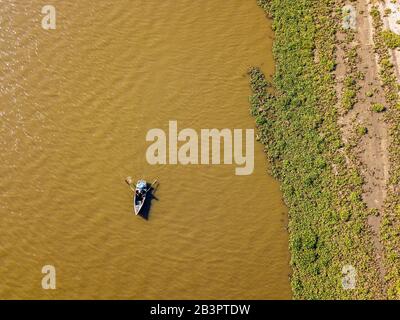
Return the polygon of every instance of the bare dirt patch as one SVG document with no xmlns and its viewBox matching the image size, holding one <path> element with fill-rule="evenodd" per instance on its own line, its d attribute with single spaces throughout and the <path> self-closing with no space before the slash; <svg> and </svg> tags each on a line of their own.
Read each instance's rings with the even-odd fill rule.
<svg viewBox="0 0 400 320">
<path fill-rule="evenodd" d="M 364 180 L 363 199 L 369 209 L 374 209 L 375 213 L 368 216 L 367 223 L 371 229 L 377 264 L 382 282 L 384 283 L 385 270 L 383 264 L 383 247 L 380 241 L 379 231 L 387 192 L 387 184 L 389 177 L 388 126 L 385 121 L 383 113 L 378 113 L 371 110 L 372 104 L 379 104 L 385 106 L 386 102 L 379 75 L 379 69 L 377 57 L 374 50 L 372 21 L 370 15 L 370 6 L 366 0 L 360 0 L 353 3 L 357 13 L 355 38 L 350 42 L 345 40 L 344 32 L 339 32 L 338 37 L 339 45 L 337 51 L 337 63 L 336 76 L 338 83 L 337 88 L 340 101 L 342 98 L 343 82 L 349 72 L 362 75 L 357 79 L 357 98 L 351 110 L 343 110 L 339 121 L 345 143 L 353 145 L 352 149 L 360 167 Z M 350 67 L 345 55 L 348 49 L 357 49 L 357 62 Z"/>
</svg>

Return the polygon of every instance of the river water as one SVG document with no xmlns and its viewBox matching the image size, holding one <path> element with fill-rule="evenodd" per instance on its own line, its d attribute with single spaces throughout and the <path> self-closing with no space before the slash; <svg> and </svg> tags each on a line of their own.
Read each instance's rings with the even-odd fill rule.
<svg viewBox="0 0 400 320">
<path fill-rule="evenodd" d="M 150 142 L 145 141 L 146 132 L 153 128 L 168 129 L 168 120 L 177 120 L 179 129 L 188 127 L 198 130 L 205 128 L 254 128 L 254 120 L 249 114 L 247 69 L 253 65 L 261 66 L 267 74 L 273 73 L 271 26 L 254 0 L 158 1 L 154 0 L 50 1 L 56 9 L 56 30 L 44 30 L 41 26 L 43 0 L 0 0 L 0 7 L 0 256 L 0 298 L 64 299 L 68 298 L 199 299 L 255 299 L 290 298 L 288 241 L 286 214 L 278 183 L 266 173 L 266 160 L 259 142 L 255 146 L 255 170 L 251 176 L 235 176 L 234 165 L 148 165 L 145 154 Z M 128 174 L 135 178 L 158 179 L 160 183 L 147 220 L 132 214 L 132 194 L 124 180 Z M 53 265 L 56 269 L 57 290 L 42 290 L 43 265 Z"/>
</svg>

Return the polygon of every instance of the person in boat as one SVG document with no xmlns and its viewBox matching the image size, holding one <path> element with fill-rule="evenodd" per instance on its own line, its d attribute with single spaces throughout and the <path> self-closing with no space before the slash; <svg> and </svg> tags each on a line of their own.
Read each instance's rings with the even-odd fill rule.
<svg viewBox="0 0 400 320">
<path fill-rule="evenodd" d="M 137 187 L 135 193 L 136 191 L 136 196 L 140 199 L 145 196 L 146 192 L 146 190 L 145 190 L 147 186 L 145 181 L 142 180 L 138 182 Z"/>
<path fill-rule="evenodd" d="M 145 192 L 145 190 L 143 189 L 136 189 L 136 197 L 138 197 L 140 199 L 144 196 Z"/>
</svg>

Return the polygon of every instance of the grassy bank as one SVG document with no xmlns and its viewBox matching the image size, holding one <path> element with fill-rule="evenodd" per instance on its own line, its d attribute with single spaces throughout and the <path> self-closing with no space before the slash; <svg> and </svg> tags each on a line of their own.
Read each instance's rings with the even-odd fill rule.
<svg viewBox="0 0 400 320">
<path fill-rule="evenodd" d="M 337 100 L 333 72 L 335 68 L 334 52 L 335 48 L 335 33 L 341 20 L 340 10 L 336 10 L 336 2 L 329 0 L 314 1 L 310 0 L 260 0 L 259 4 L 273 19 L 273 28 L 275 32 L 274 53 L 277 68 L 271 85 L 267 82 L 261 70 L 254 68 L 249 71 L 253 94 L 250 99 L 252 112 L 256 119 L 261 142 L 266 146 L 266 152 L 271 163 L 273 175 L 280 180 L 285 201 L 289 209 L 289 225 L 292 275 L 291 280 L 294 297 L 298 299 L 362 299 L 378 297 L 382 288 L 376 270 L 370 232 L 365 220 L 369 213 L 361 199 L 363 181 L 356 166 L 352 164 L 349 149 L 343 144 L 337 124 Z M 346 291 L 341 284 L 345 276 L 342 272 L 346 265 L 351 265 L 356 271 L 356 289 Z"/>
</svg>

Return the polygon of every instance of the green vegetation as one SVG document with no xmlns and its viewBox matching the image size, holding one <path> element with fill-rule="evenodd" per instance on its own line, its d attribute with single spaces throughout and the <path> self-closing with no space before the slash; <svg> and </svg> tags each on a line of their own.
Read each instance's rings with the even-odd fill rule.
<svg viewBox="0 0 400 320">
<path fill-rule="evenodd" d="M 368 129 L 364 126 L 358 126 L 356 130 L 357 130 L 357 134 L 360 138 L 361 137 L 367 134 L 368 133 Z"/>
<path fill-rule="evenodd" d="M 380 103 L 374 103 L 373 105 L 372 103 L 371 110 L 374 112 L 379 113 L 385 111 L 386 109 L 384 105 Z"/>
<path fill-rule="evenodd" d="M 289 223 L 292 276 L 291 282 L 295 298 L 310 299 L 380 298 L 384 288 L 378 274 L 369 229 L 366 224 L 367 216 L 379 213 L 366 209 L 361 199 L 363 181 L 359 172 L 359 164 L 351 151 L 360 138 L 368 133 L 368 128 L 359 124 L 346 145 L 342 143 L 337 123 L 339 110 L 335 106 L 346 112 L 355 105 L 359 88 L 357 81 L 364 78 L 357 68 L 358 61 L 357 48 L 354 44 L 354 32 L 346 29 L 343 43 L 345 47 L 346 77 L 344 81 L 341 101 L 337 101 L 333 72 L 336 66 L 334 55 L 336 40 L 335 34 L 341 25 L 343 1 L 322 0 L 317 3 L 310 0 L 302 0 L 295 2 L 288 0 L 259 0 L 260 6 L 274 18 L 273 26 L 275 33 L 274 55 L 277 65 L 272 85 L 267 82 L 261 70 L 253 68 L 249 71 L 253 93 L 251 100 L 251 108 L 260 133 L 260 141 L 266 145 L 266 150 L 272 166 L 272 172 L 281 182 L 285 201 L 289 208 Z M 385 118 L 390 128 L 390 175 L 386 205 L 381 225 L 380 241 L 384 246 L 385 283 L 387 298 L 400 299 L 400 196 L 400 107 L 399 88 L 389 50 L 400 47 L 400 36 L 384 30 L 379 9 L 373 7 L 371 11 L 375 30 L 374 36 L 375 50 L 379 57 L 380 73 L 386 104 L 375 103 L 370 106 L 373 112 L 385 112 Z M 358 272 L 357 290 L 346 291 L 341 288 L 341 268 L 347 264 L 353 265 Z M 370 98 L 374 96 L 374 91 L 367 91 L 366 96 Z"/>
<path fill-rule="evenodd" d="M 341 104 L 342 109 L 345 113 L 351 110 L 357 102 L 357 96 L 359 89 L 357 81 L 364 79 L 364 74 L 359 71 L 357 67 L 360 61 L 357 51 L 358 47 L 353 44 L 355 36 L 355 31 L 351 29 L 345 29 L 347 30 L 342 30 L 345 34 L 345 39 L 342 43 L 343 49 L 345 53 L 344 55 L 346 70 L 346 76 L 343 83 L 343 88 Z"/>
<path fill-rule="evenodd" d="M 395 49 L 400 47 L 400 35 L 397 34 L 389 30 L 387 30 L 380 32 L 382 33 L 381 36 L 382 36 L 384 40 L 386 45 L 391 49 Z"/>
<path fill-rule="evenodd" d="M 357 101 L 357 88 L 356 84 L 357 84 L 356 80 L 353 77 L 349 76 L 345 79 L 344 84 L 344 86 L 342 102 L 342 106 L 346 112 L 352 109 Z"/>
<path fill-rule="evenodd" d="M 356 167 L 345 160 L 352 157 L 342 143 L 337 122 L 338 115 L 334 76 L 335 62 L 334 58 L 335 34 L 341 23 L 341 8 L 336 1 L 328 0 L 315 1 L 311 0 L 259 0 L 260 6 L 273 17 L 273 28 L 275 32 L 274 55 L 276 63 L 276 71 L 271 89 L 260 68 L 252 68 L 249 72 L 253 94 L 250 99 L 252 113 L 256 119 L 261 141 L 266 147 L 267 154 L 272 166 L 272 174 L 279 179 L 286 204 L 289 208 L 289 226 L 292 274 L 291 281 L 294 297 L 300 299 L 361 299 L 377 297 L 381 289 L 373 256 L 371 239 L 366 223 L 366 218 L 369 213 L 361 199 L 363 181 Z M 355 290 L 344 290 L 342 286 L 342 268 L 346 265 L 352 265 L 357 271 L 357 286 Z M 347 83 L 349 106 L 354 98 L 351 89 L 356 84 L 349 78 Z"/>
</svg>

